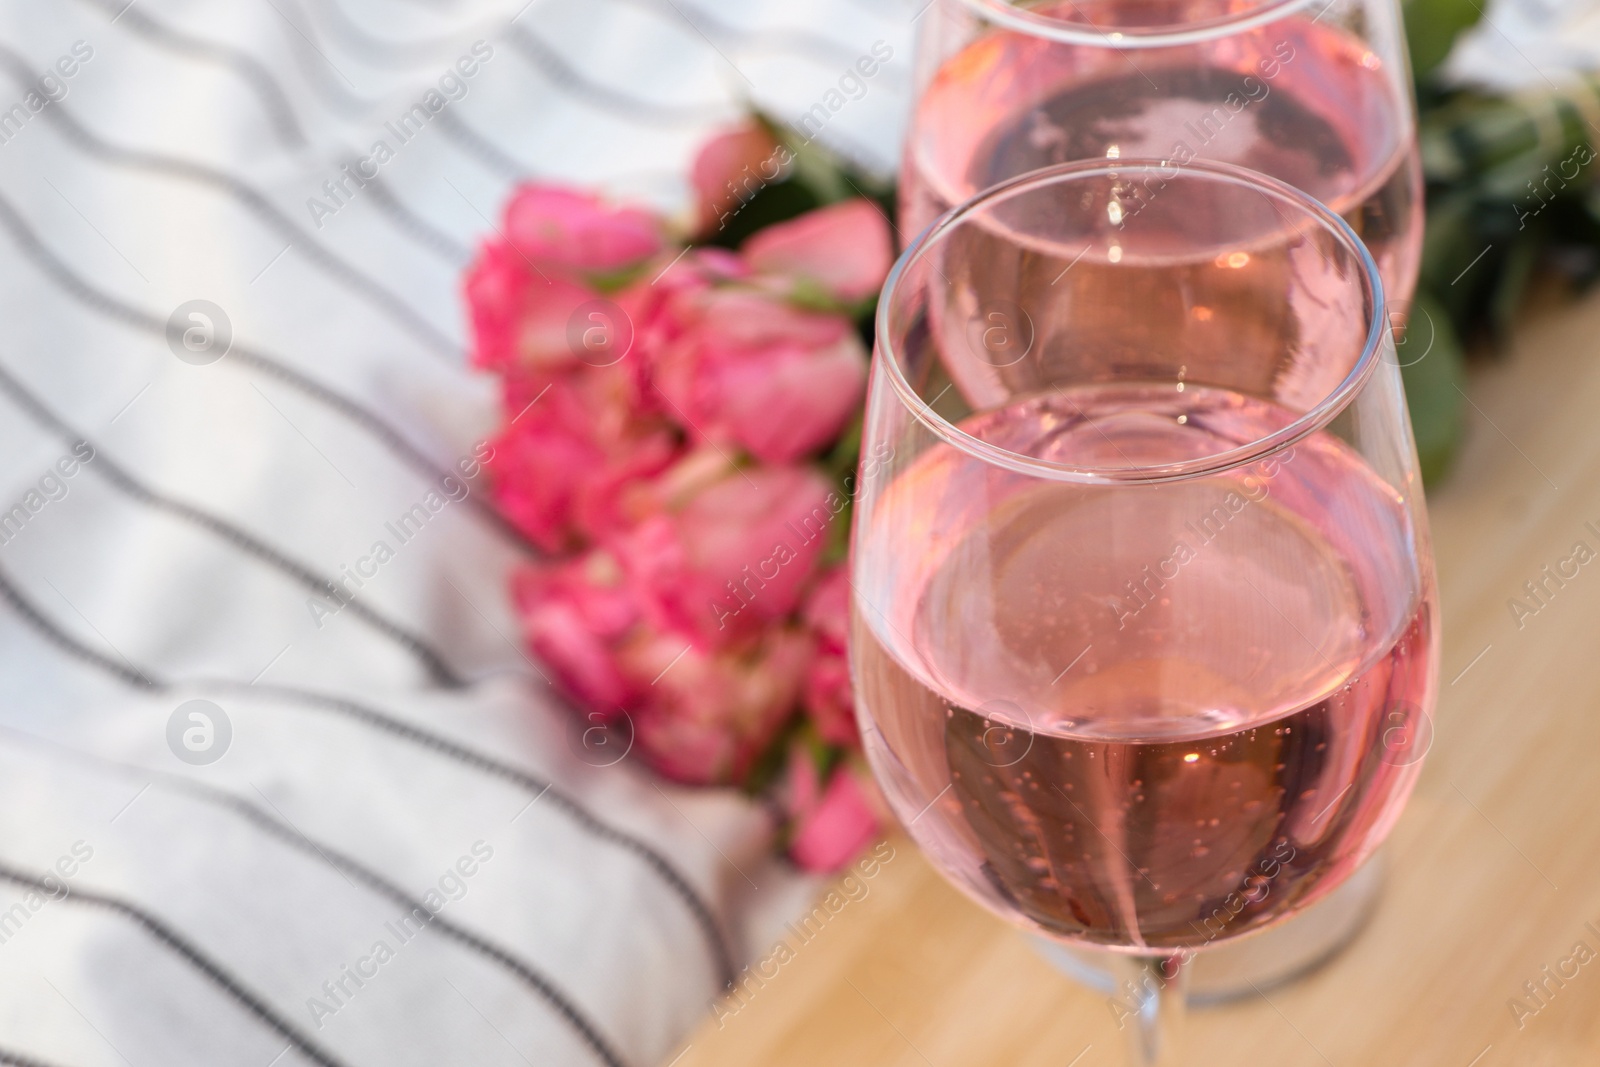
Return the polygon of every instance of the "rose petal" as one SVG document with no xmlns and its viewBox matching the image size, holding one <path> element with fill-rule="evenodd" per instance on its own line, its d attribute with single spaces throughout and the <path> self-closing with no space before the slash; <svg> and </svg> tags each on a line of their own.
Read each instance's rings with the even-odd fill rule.
<svg viewBox="0 0 1600 1067">
<path fill-rule="evenodd" d="M 832 872 L 841 869 L 863 850 L 879 833 L 879 822 L 867 793 L 847 767 L 841 767 L 833 776 L 820 802 L 811 814 L 800 823 L 791 841 L 789 853 L 794 862 L 803 869 L 816 872 Z"/>
<path fill-rule="evenodd" d="M 737 212 L 761 187 L 780 178 L 783 169 L 779 162 L 779 146 L 765 127 L 752 121 L 740 124 L 713 137 L 700 149 L 691 168 L 691 180 L 698 197 L 698 230 L 706 232 L 718 227 L 719 221 Z"/>
<path fill-rule="evenodd" d="M 817 471 L 801 467 L 758 467 L 727 474 L 694 495 L 679 511 L 651 516 L 613 541 L 616 554 L 639 592 L 656 627 L 690 633 L 706 649 L 726 648 L 793 614 L 810 583 L 834 513 L 829 503 L 830 487 Z"/>
<path fill-rule="evenodd" d="M 630 675 L 648 682 L 635 722 L 639 751 L 661 774 L 692 784 L 742 784 L 756 758 L 771 745 L 793 710 L 803 670 L 812 651 L 809 637 L 794 628 L 767 631 L 756 645 L 739 652 L 708 653 L 688 644 L 677 634 L 658 634 L 628 649 L 624 655 Z"/>
<path fill-rule="evenodd" d="M 847 334 L 829 348 L 809 352 L 792 348 L 774 348 L 764 366 L 735 363 L 728 366 L 719 384 L 723 395 L 722 420 L 734 440 L 763 463 L 791 463 L 811 455 L 838 437 L 857 409 L 865 386 L 868 362 L 864 346 L 854 334 Z"/>
<path fill-rule="evenodd" d="M 641 615 L 631 590 L 622 584 L 620 569 L 603 553 L 595 553 L 559 564 L 525 569 L 514 578 L 513 595 L 529 647 L 556 675 L 563 688 L 588 709 L 608 716 L 636 700 L 640 687 L 626 672 L 616 650 L 620 641 L 636 627 Z"/>
<path fill-rule="evenodd" d="M 740 248 L 747 261 L 759 271 L 810 279 L 847 304 L 869 297 L 881 287 L 894 260 L 889 225 L 878 207 L 865 199 L 856 199 L 817 210 L 790 221 L 758 231 Z"/>
<path fill-rule="evenodd" d="M 512 247 L 536 268 L 548 267 L 590 273 L 612 272 L 647 259 L 661 250 L 664 244 L 660 222 L 648 212 L 634 208 L 614 207 L 590 192 L 528 182 L 514 191 L 505 211 L 505 233 Z"/>
<path fill-rule="evenodd" d="M 772 294 L 749 288 L 723 288 L 689 294 L 665 313 L 679 323 L 673 342 L 665 347 L 655 369 L 655 385 L 668 400 L 672 416 L 698 439 L 739 446 L 765 462 L 788 463 L 809 456 L 837 437 L 859 404 L 866 378 L 867 353 L 845 316 L 805 311 Z"/>
</svg>

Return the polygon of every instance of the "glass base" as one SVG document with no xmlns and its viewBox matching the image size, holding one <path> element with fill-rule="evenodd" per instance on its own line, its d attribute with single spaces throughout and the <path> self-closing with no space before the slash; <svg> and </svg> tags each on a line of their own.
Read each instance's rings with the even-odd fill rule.
<svg viewBox="0 0 1600 1067">
<path fill-rule="evenodd" d="M 1192 1008 L 1223 1003 L 1297 979 L 1329 961 L 1360 932 L 1373 913 L 1381 891 L 1383 868 L 1381 853 L 1373 857 L 1335 891 L 1300 914 L 1262 932 L 1200 951 L 1188 965 L 1187 1000 Z M 1075 947 L 1037 935 L 1031 935 L 1032 946 L 1051 964 L 1077 982 L 1110 997 L 1116 989 L 1118 972 L 1109 953 Z"/>
</svg>

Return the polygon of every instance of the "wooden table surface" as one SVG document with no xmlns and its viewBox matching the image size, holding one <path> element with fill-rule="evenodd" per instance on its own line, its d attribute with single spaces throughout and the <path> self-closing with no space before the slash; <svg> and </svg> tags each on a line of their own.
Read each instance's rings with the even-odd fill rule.
<svg viewBox="0 0 1600 1067">
<path fill-rule="evenodd" d="M 1183 1038 L 1187 1064 L 1301 1067 L 1483 1067 L 1600 1064 L 1600 935 L 1600 861 L 1600 560 L 1584 567 L 1534 615 L 1515 620 L 1507 602 L 1581 540 L 1600 550 L 1585 522 L 1600 524 L 1600 296 L 1530 316 L 1505 360 L 1476 370 L 1467 386 L 1469 438 L 1452 475 L 1429 499 L 1441 583 L 1444 651 L 1434 745 L 1408 808 L 1387 843 L 1388 879 L 1379 911 L 1352 945 L 1315 975 L 1260 996 L 1191 1014 Z M 1024 937 L 950 889 L 903 838 L 895 837 L 893 858 L 808 941 L 790 938 L 791 956 L 741 1003 L 723 1004 L 691 1038 L 673 1067 L 1121 1067 L 1121 1038 L 1106 999 L 1066 980 L 1034 954 Z M 1543 978 L 1546 965 L 1578 971 L 1561 985 Z M 1526 995 L 1527 981 L 1546 982 L 1543 1007 Z M 1518 1018 L 1509 1004 L 1519 995 L 1527 1009 Z M 1573 953 L 1579 940 L 1597 955 Z"/>
</svg>

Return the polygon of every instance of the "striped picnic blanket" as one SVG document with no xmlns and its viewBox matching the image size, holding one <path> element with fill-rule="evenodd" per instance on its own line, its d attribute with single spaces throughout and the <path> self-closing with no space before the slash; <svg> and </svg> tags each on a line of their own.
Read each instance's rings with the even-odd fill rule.
<svg viewBox="0 0 1600 1067">
<path fill-rule="evenodd" d="M 685 203 L 684 167 L 698 141 L 752 100 L 782 116 L 807 112 L 877 40 L 896 54 L 865 94 L 830 113 L 822 139 L 889 168 L 909 87 L 912 5 L 851 0 L 793 3 L 696 0 L 15 0 L 0 7 L 0 898 L 0 1064 L 69 1066 L 648 1064 L 669 1059 L 737 968 L 763 952 L 811 888 L 770 859 L 769 818 L 733 794 L 672 789 L 622 762 L 599 767 L 521 644 L 504 594 L 508 571 L 531 551 L 490 509 L 476 474 L 496 413 L 492 385 L 466 369 L 458 277 L 513 183 L 528 176 L 565 179 L 668 207 Z"/>
</svg>

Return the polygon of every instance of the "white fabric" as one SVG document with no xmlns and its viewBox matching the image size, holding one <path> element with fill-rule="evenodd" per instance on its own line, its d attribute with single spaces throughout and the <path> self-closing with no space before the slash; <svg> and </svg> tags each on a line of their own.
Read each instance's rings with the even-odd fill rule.
<svg viewBox="0 0 1600 1067">
<path fill-rule="evenodd" d="M 0 1063 L 85 1067 L 244 1064 L 596 1064 L 607 1060 L 555 1003 L 564 1000 L 623 1064 L 664 1061 L 704 1015 L 721 979 L 710 935 L 648 851 L 664 857 L 713 913 L 736 966 L 765 951 L 807 886 L 770 861 L 766 816 L 734 795 L 663 788 L 628 761 L 600 770 L 575 757 L 564 712 L 521 652 L 504 585 L 523 549 L 488 519 L 479 494 L 427 511 L 428 494 L 495 424 L 493 385 L 466 370 L 459 274 L 518 173 L 583 182 L 678 209 L 693 145 L 750 97 L 783 116 L 810 109 L 878 39 L 895 58 L 831 119 L 822 137 L 889 169 L 909 88 L 912 4 L 654 0 L 117 0 L 7 0 L 0 16 L 0 520 L 22 507 L 0 546 Z M 180 361 L 161 330 L 172 311 L 192 299 L 219 305 L 232 325 L 233 351 L 210 366 Z M 192 767 L 168 748 L 168 718 L 192 698 L 224 709 L 233 739 L 219 762 Z M 481 41 L 490 49 L 456 99 L 404 145 L 386 130 Z M 394 150 L 377 182 L 336 206 L 322 186 L 384 138 Z M 370 574 L 343 611 L 311 610 L 314 587 L 351 567 Z M 401 939 L 402 904 L 444 884 L 449 899 L 419 935 Z M 64 900 L 30 894 L 26 879 L 69 873 Z M 421 503 L 428 521 L 403 543 L 389 527 Z M 28 82 L 49 71 L 52 102 L 30 111 Z M 378 540 L 395 551 L 380 567 L 370 561 Z"/>
</svg>

